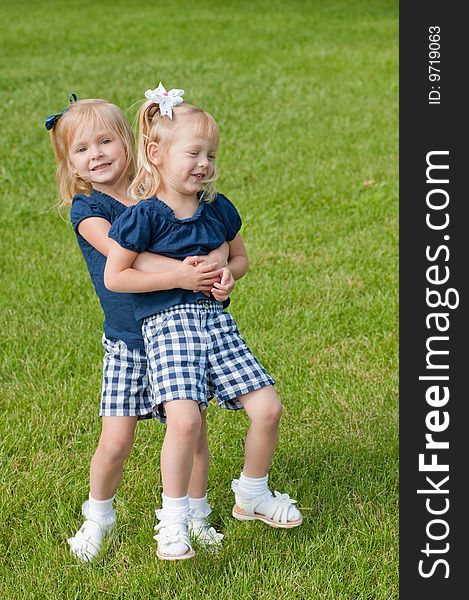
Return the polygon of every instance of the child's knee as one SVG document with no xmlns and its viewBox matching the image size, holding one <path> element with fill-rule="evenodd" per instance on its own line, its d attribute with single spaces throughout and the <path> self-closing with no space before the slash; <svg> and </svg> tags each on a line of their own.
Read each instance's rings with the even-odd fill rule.
<svg viewBox="0 0 469 600">
<path fill-rule="evenodd" d="M 275 426 L 279 424 L 283 411 L 283 407 L 280 400 L 276 394 L 266 405 L 264 409 L 264 413 L 263 417 L 268 424 Z"/>
<path fill-rule="evenodd" d="M 127 458 L 132 450 L 133 440 L 118 436 L 114 437 L 108 436 L 104 438 L 102 436 L 99 443 L 98 450 L 102 458 L 106 460 L 109 463 L 123 463 Z"/>
<path fill-rule="evenodd" d="M 282 412 L 282 404 L 273 386 L 269 386 L 255 391 L 245 396 L 243 402 L 251 422 L 266 427 L 273 428 L 278 427 Z"/>
<path fill-rule="evenodd" d="M 200 435 L 201 424 L 200 415 L 197 413 L 184 413 L 180 414 L 173 414 L 167 423 L 168 429 L 184 437 L 196 437 Z"/>
</svg>

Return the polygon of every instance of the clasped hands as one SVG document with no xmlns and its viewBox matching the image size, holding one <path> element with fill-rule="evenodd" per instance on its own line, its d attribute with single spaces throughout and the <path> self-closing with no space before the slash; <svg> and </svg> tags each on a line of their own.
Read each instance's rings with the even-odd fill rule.
<svg viewBox="0 0 469 600">
<path fill-rule="evenodd" d="M 180 267 L 181 271 L 181 281 L 183 289 L 189 289 L 195 292 L 201 292 L 208 296 L 212 295 L 217 301 L 223 301 L 227 299 L 235 286 L 235 280 L 230 270 L 225 267 L 220 267 L 219 263 L 214 261 L 205 256 L 189 256 L 183 260 Z"/>
</svg>

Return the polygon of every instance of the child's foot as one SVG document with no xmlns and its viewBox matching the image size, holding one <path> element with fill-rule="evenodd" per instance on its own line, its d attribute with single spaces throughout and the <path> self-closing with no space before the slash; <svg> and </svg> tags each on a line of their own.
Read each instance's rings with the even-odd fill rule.
<svg viewBox="0 0 469 600">
<path fill-rule="evenodd" d="M 155 510 L 157 518 L 161 521 L 154 528 L 158 533 L 153 537 L 158 541 L 157 552 L 157 556 L 162 560 L 180 560 L 192 558 L 195 554 L 190 542 L 188 526 L 188 514 L 173 514 L 169 513 L 163 509 Z"/>
<path fill-rule="evenodd" d="M 72 554 L 78 558 L 81 562 L 92 562 L 98 555 L 101 549 L 104 538 L 108 537 L 111 533 L 114 527 L 116 520 L 116 514 L 114 509 L 105 517 L 98 517 L 90 514 L 89 507 L 89 502 L 86 500 L 82 506 L 82 513 L 86 519 L 81 527 L 75 535 L 67 540 Z"/>
<path fill-rule="evenodd" d="M 204 508 L 192 508 L 189 513 L 189 531 L 192 538 L 202 546 L 213 547 L 220 546 L 224 537 L 224 535 L 216 531 L 214 527 L 210 526 L 209 517 L 211 510 L 210 505 L 206 504 Z"/>
<path fill-rule="evenodd" d="M 294 505 L 296 501 L 290 498 L 288 494 L 281 494 L 276 490 L 273 495 L 269 489 L 257 496 L 253 497 L 239 490 L 239 480 L 232 480 L 232 489 L 235 494 L 236 503 L 233 508 L 232 514 L 236 519 L 244 521 L 251 520 L 260 520 L 273 527 L 286 528 L 292 528 L 301 525 L 303 518 L 300 512 Z"/>
</svg>

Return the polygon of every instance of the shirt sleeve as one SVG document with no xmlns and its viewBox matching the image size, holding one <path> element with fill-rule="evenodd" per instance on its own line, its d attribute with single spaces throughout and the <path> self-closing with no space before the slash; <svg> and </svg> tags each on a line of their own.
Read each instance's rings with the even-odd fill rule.
<svg viewBox="0 0 469 600">
<path fill-rule="evenodd" d="M 73 200 L 70 212 L 70 219 L 74 229 L 78 234 L 78 226 L 85 219 L 94 217 L 103 219 L 110 222 L 110 216 L 102 207 L 87 196 L 76 195 Z"/>
<path fill-rule="evenodd" d="M 241 218 L 236 208 L 231 201 L 222 194 L 218 194 L 216 199 L 217 207 L 219 215 L 223 222 L 227 231 L 227 241 L 232 241 L 236 236 L 241 228 L 242 222 Z"/>
<path fill-rule="evenodd" d="M 140 253 L 146 250 L 150 246 L 152 225 L 150 216 L 143 200 L 141 203 L 127 208 L 121 216 L 114 222 L 109 231 L 108 235 L 121 246 L 131 251 Z"/>
</svg>

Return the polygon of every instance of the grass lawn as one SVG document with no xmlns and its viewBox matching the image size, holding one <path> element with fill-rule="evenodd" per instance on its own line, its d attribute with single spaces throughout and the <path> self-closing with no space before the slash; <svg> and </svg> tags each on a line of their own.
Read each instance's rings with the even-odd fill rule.
<svg viewBox="0 0 469 600">
<path fill-rule="evenodd" d="M 388 600 L 398 598 L 397 251 L 397 2 L 377 0 L 206 1 L 48 1 L 4 0 L 0 61 L 1 177 L 0 228 L 0 415 L 0 597 L 4 599 L 249 599 Z M 241 470 L 247 417 L 210 406 L 208 418 L 212 462 L 208 492 L 215 526 L 225 534 L 224 548 L 217 556 L 200 551 L 193 560 L 176 563 L 158 562 L 153 538 L 154 512 L 162 497 L 158 457 L 165 429 L 155 422 L 140 423 L 117 499 L 118 528 L 107 552 L 97 564 L 85 568 L 72 561 L 65 540 L 80 526 L 80 507 L 87 494 L 89 461 L 99 437 L 102 314 L 70 225 L 52 209 L 56 199 L 52 153 L 43 118 L 64 108 L 70 91 L 85 97 L 106 97 L 121 106 L 132 120 L 144 91 L 161 81 L 168 88 L 185 88 L 185 99 L 209 109 L 221 125 L 218 188 L 235 202 L 243 218 L 243 234 L 251 259 L 251 270 L 234 291 L 231 310 L 244 337 L 275 378 L 284 407 L 279 443 L 270 474 L 272 487 L 295 497 L 306 521 L 296 530 L 274 530 L 260 523 L 241 523 L 230 517 L 233 499 L 229 483 Z"/>
</svg>

